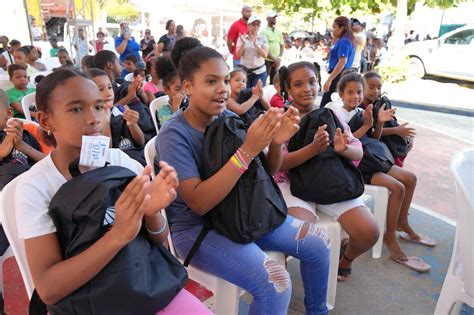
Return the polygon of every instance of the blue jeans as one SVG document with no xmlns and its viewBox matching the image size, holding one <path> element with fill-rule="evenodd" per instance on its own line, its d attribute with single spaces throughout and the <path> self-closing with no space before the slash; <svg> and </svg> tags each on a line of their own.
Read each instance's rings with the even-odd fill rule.
<svg viewBox="0 0 474 315">
<path fill-rule="evenodd" d="M 213 274 L 230 282 L 246 290 L 252 294 L 254 299 L 250 307 L 250 314 L 286 314 L 290 301 L 292 284 L 288 273 L 285 268 L 269 258 L 263 251 L 279 251 L 300 259 L 300 268 L 305 294 L 305 304 L 306 314 L 327 314 L 326 298 L 329 267 L 329 242 L 327 237 L 318 225 L 310 225 L 292 217 L 288 216 L 282 225 L 262 237 L 253 243 L 245 244 L 236 243 L 212 230 L 206 236 L 191 261 L 191 265 L 206 272 Z M 180 258 L 185 258 L 189 252 L 201 229 L 201 225 L 187 230 L 173 232 L 172 237 L 175 248 Z M 309 226 L 307 233 L 303 233 L 302 229 Z"/>
<path fill-rule="evenodd" d="M 260 78 L 264 87 L 266 84 L 267 77 L 268 75 L 266 71 L 258 75 L 253 73 L 247 75 L 247 87 L 245 88 L 253 88 L 257 83 Z"/>
</svg>

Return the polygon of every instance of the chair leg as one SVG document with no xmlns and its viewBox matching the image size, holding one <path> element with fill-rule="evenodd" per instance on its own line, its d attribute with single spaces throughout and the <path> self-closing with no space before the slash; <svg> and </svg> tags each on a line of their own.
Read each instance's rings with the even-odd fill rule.
<svg viewBox="0 0 474 315">
<path fill-rule="evenodd" d="M 372 250 L 372 258 L 377 259 L 381 257 L 382 252 L 383 240 L 383 236 L 385 231 L 387 211 L 389 193 L 388 189 L 382 187 L 378 187 L 374 196 L 374 213 L 380 233 L 380 235 L 377 241 Z"/>
<path fill-rule="evenodd" d="M 337 274 L 339 262 L 339 256 L 341 241 L 341 228 L 338 222 L 331 223 L 327 225 L 326 224 L 320 225 L 326 232 L 329 238 L 331 247 L 330 250 L 330 267 L 328 277 L 327 303 L 328 309 L 331 310 L 335 307 L 335 303 L 337 284 Z"/>
<path fill-rule="evenodd" d="M 448 273 L 444 283 L 438 300 L 434 314 L 437 315 L 445 315 L 449 314 L 455 305 L 462 295 L 461 289 L 462 287 L 462 282 L 458 279 L 452 275 Z"/>
<path fill-rule="evenodd" d="M 218 279 L 217 284 L 217 288 L 215 294 L 215 315 L 238 315 L 240 293 L 241 289 L 233 284 L 222 279 Z"/>
</svg>

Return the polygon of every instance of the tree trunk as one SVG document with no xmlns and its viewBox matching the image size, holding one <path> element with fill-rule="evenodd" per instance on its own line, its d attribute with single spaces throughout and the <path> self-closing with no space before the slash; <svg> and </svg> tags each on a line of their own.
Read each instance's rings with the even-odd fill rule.
<svg viewBox="0 0 474 315">
<path fill-rule="evenodd" d="M 401 54 L 405 39 L 405 29 L 407 22 L 407 0 L 397 0 L 397 6 L 396 15 L 394 23 L 394 30 L 392 34 L 392 38 L 390 39 L 389 52 L 390 60 L 394 63 L 401 62 L 402 58 L 402 54 Z"/>
</svg>

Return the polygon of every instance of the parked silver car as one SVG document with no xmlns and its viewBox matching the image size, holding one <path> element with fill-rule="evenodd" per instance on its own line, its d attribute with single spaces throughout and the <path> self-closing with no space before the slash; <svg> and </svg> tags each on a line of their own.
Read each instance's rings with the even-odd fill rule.
<svg viewBox="0 0 474 315">
<path fill-rule="evenodd" d="M 408 76 L 421 78 L 427 74 L 474 82 L 474 25 L 467 25 L 447 33 L 436 39 L 417 42 L 412 42 L 405 45 L 403 49 L 404 55 L 409 57 L 409 63 L 407 73 Z"/>
</svg>

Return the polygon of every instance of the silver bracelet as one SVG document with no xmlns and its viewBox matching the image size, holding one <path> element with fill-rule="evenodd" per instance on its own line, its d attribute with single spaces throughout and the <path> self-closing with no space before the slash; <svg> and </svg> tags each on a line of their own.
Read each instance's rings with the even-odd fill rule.
<svg viewBox="0 0 474 315">
<path fill-rule="evenodd" d="M 167 218 L 160 213 L 164 221 L 163 226 L 157 231 L 153 231 L 149 229 L 148 228 L 145 223 L 145 225 L 146 231 L 151 234 L 153 235 L 157 235 L 163 233 L 167 226 Z"/>
</svg>

